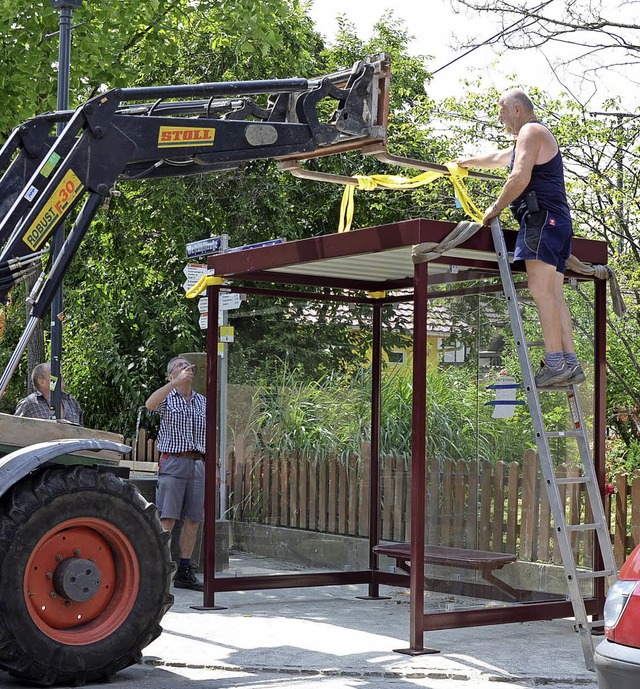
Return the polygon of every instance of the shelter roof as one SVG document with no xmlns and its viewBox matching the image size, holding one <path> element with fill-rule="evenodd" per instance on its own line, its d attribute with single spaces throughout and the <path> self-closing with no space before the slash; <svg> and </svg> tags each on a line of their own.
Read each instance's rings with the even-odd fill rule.
<svg viewBox="0 0 640 689">
<path fill-rule="evenodd" d="M 211 256 L 208 260 L 209 269 L 233 281 L 246 280 L 276 284 L 299 284 L 372 291 L 401 289 L 412 286 L 414 269 L 412 258 L 412 246 L 426 242 L 440 242 L 456 227 L 455 223 L 423 219 L 415 219 L 379 226 L 371 227 L 340 234 L 333 234 Z M 429 284 L 457 282 L 495 276 L 499 272 L 489 227 L 482 227 L 478 232 L 453 250 L 429 263 Z M 606 243 L 594 240 L 574 239 L 573 254 L 586 263 L 605 264 L 607 260 Z M 507 250 L 512 251 L 515 245 L 516 231 L 505 230 Z"/>
</svg>

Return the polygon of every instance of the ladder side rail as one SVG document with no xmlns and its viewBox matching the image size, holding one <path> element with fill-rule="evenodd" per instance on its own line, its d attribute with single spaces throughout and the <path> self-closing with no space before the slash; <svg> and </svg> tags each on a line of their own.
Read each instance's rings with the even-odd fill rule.
<svg viewBox="0 0 640 689">
<path fill-rule="evenodd" d="M 607 577 L 609 585 L 613 584 L 617 578 L 617 566 L 611 545 L 611 541 L 596 473 L 582 410 L 577 395 L 575 388 L 567 393 L 569 407 L 574 423 L 581 431 L 576 438 L 584 474 L 588 480 L 585 485 L 596 529 L 596 533 L 605 570 L 611 573 Z"/>
<path fill-rule="evenodd" d="M 569 596 L 573 607 L 576 624 L 580 637 L 586 664 L 589 669 L 593 668 L 594 645 L 589 628 L 588 615 L 580 587 L 575 561 L 571 547 L 566 518 L 555 474 L 534 378 L 527 350 L 522 322 L 518 309 L 515 288 L 510 270 L 507 250 L 499 219 L 494 217 L 491 222 L 491 229 L 506 300 L 516 344 L 518 357 L 523 376 L 525 390 L 534 428 L 540 464 L 546 487 L 554 523 L 554 531 L 563 562 Z"/>
</svg>

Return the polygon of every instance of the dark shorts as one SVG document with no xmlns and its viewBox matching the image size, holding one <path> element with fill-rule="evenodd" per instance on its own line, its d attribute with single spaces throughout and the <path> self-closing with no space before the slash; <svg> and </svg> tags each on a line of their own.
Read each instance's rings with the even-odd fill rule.
<svg viewBox="0 0 640 689">
<path fill-rule="evenodd" d="M 523 216 L 521 221 L 514 254 L 514 261 L 539 260 L 555 267 L 558 272 L 564 273 L 566 269 L 566 263 L 572 249 L 572 227 L 569 221 L 545 210 L 533 212 L 526 212 Z"/>
<path fill-rule="evenodd" d="M 156 494 L 156 504 L 159 509 L 161 518 L 180 520 L 184 519 L 199 521 L 204 521 L 204 461 L 183 457 L 179 457 L 169 454 L 165 459 L 161 459 L 159 463 L 158 480 Z"/>
</svg>

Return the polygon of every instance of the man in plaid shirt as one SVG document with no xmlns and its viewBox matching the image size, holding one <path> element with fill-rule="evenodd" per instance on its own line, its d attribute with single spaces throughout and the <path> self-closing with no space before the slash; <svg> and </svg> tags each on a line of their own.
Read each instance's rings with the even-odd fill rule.
<svg viewBox="0 0 640 689">
<path fill-rule="evenodd" d="M 199 525 L 204 519 L 204 465 L 206 414 L 206 398 L 192 389 L 194 366 L 182 357 L 175 357 L 167 364 L 167 377 L 169 382 L 150 395 L 146 402 L 147 409 L 160 415 L 160 422 L 157 445 L 160 455 L 156 501 L 164 530 L 172 531 L 176 521 L 182 518 L 183 524 L 179 543 L 180 559 L 174 582 L 174 587 L 202 591 L 204 585 L 195 575 L 191 560 Z"/>
</svg>

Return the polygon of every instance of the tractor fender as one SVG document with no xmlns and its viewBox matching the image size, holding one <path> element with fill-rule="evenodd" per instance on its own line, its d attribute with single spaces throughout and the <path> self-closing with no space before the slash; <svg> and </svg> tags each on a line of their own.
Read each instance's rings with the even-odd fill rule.
<svg viewBox="0 0 640 689">
<path fill-rule="evenodd" d="M 64 439 L 30 445 L 15 451 L 0 458 L 0 497 L 27 475 L 44 464 L 60 456 L 83 450 L 90 450 L 95 451 L 108 450 L 123 454 L 130 452 L 132 447 L 112 441 L 93 439 Z"/>
</svg>

